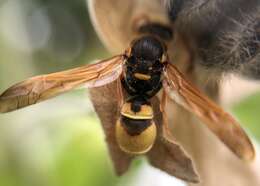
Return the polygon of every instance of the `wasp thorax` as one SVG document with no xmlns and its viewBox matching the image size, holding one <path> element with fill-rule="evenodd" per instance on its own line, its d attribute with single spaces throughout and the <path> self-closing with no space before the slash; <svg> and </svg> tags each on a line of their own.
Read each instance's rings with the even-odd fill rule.
<svg viewBox="0 0 260 186">
<path fill-rule="evenodd" d="M 156 137 L 156 128 L 155 124 L 153 120 L 153 111 L 151 105 L 147 104 L 137 105 L 141 103 L 136 103 L 136 101 L 128 102 L 124 104 L 121 110 L 121 116 L 118 120 L 116 124 L 116 138 L 119 146 L 124 152 L 132 154 L 142 154 L 147 152 L 152 147 Z"/>
</svg>

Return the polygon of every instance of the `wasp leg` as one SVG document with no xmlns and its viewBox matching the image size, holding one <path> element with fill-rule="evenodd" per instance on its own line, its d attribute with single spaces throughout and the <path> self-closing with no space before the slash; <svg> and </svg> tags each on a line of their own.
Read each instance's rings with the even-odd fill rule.
<svg viewBox="0 0 260 186">
<path fill-rule="evenodd" d="M 124 77 L 121 81 L 122 84 L 124 88 L 129 95 L 134 96 L 136 95 L 136 92 L 127 85 L 125 79 L 124 81 Z"/>
<path fill-rule="evenodd" d="M 164 137 L 171 142 L 176 143 L 176 141 L 174 137 L 170 131 L 169 122 L 168 124 L 167 116 L 165 110 L 165 109 L 167 105 L 168 96 L 167 95 L 165 91 L 166 90 L 163 90 L 161 102 L 160 107 L 160 109 L 162 113 L 162 121 L 163 121 L 162 125 L 162 129 L 163 137 Z"/>
<path fill-rule="evenodd" d="M 155 96 L 162 87 L 162 83 L 159 83 L 157 87 L 154 88 L 151 92 L 147 94 L 147 99 L 149 99 Z"/>
<path fill-rule="evenodd" d="M 122 104 L 123 106 L 124 100 L 124 96 L 122 87 L 121 78 L 120 77 L 116 80 L 117 84 L 117 90 L 118 104 L 119 108 L 121 108 Z"/>
</svg>

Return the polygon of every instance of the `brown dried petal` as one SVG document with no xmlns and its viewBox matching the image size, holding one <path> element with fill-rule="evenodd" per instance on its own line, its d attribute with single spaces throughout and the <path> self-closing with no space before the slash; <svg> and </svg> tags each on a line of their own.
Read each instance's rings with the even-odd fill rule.
<svg viewBox="0 0 260 186">
<path fill-rule="evenodd" d="M 182 147 L 176 142 L 175 144 L 174 139 L 168 139 L 163 136 L 162 131 L 162 118 L 161 114 L 156 114 L 155 120 L 158 127 L 158 134 L 157 139 L 153 147 L 147 154 L 148 157 L 150 162 L 153 166 L 158 168 L 166 172 L 171 175 L 189 182 L 198 183 L 199 181 L 199 177 L 196 172 L 192 161 L 184 151 Z M 152 100 L 155 113 L 160 113 L 159 108 L 159 102 L 157 98 L 156 98 Z"/>
</svg>

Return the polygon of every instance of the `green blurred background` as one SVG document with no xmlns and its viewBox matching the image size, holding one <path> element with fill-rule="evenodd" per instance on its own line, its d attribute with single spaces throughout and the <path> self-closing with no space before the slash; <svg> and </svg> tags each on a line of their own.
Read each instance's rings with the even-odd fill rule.
<svg viewBox="0 0 260 186">
<path fill-rule="evenodd" d="M 140 169 L 148 169 L 147 163 L 143 159 L 135 161 L 129 172 L 121 178 L 117 178 L 114 174 L 104 140 L 103 132 L 85 90 L 76 90 L 45 102 L 14 112 L 0 115 L 0 186 L 82 186 L 145 185 L 140 182 L 138 177 Z M 0 0 L 0 92 L 14 83 L 35 75 L 67 69 L 82 65 L 97 59 L 101 59 L 110 56 L 97 37 L 89 19 L 86 2 L 82 0 Z M 260 140 L 260 128 L 258 116 L 260 105 L 260 94 L 255 94 L 233 107 L 233 111 L 255 137 Z"/>
</svg>

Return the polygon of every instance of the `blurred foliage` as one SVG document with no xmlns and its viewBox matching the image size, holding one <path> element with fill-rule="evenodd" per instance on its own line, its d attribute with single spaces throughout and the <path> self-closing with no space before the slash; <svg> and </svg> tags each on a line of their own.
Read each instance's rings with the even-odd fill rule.
<svg viewBox="0 0 260 186">
<path fill-rule="evenodd" d="M 109 186 L 117 185 L 128 186 L 136 185 L 131 178 L 135 178 L 135 183 L 139 186 L 144 184 L 136 179 L 137 171 L 145 164 L 143 159 L 136 160 L 127 174 L 121 178 L 115 177 L 106 146 L 102 129 L 90 103 L 86 96 L 85 90 L 79 90 L 39 104 L 14 112 L 0 116 L 0 185 L 7 186 Z M 102 59 L 108 55 L 97 37 L 89 19 L 85 1 L 81 0 L 1 0 L 0 6 L 0 93 L 11 84 L 34 75 L 58 71 L 75 67 L 97 59 Z M 259 94 L 251 97 L 234 107 L 234 112 L 253 134 L 260 139 L 260 127 L 257 113 L 260 105 L 260 98 Z M 146 175 L 152 175 L 147 180 L 153 183 L 153 173 L 146 173 L 139 177 L 142 181 Z"/>
<path fill-rule="evenodd" d="M 260 106 L 260 93 L 257 93 L 253 95 L 240 102 L 239 104 L 234 105 L 233 110 L 235 114 L 241 122 L 245 124 L 245 125 L 254 136 L 259 140 L 260 140 L 260 121 L 258 117 Z"/>
</svg>

